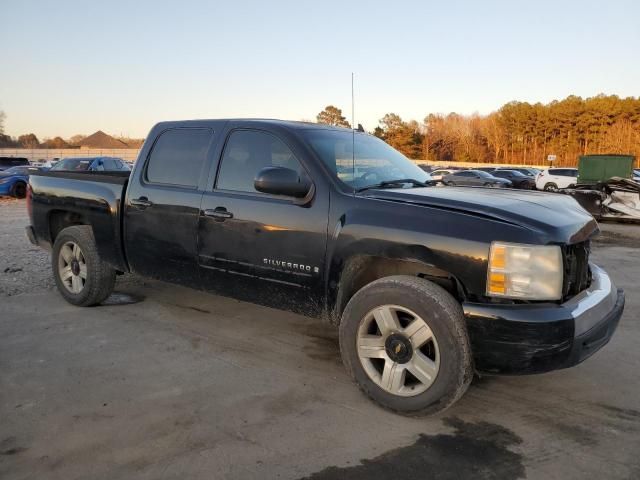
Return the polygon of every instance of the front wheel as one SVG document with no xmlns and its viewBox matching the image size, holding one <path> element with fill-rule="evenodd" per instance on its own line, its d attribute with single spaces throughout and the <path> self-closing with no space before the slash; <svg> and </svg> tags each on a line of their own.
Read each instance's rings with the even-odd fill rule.
<svg viewBox="0 0 640 480">
<path fill-rule="evenodd" d="M 424 279 L 407 276 L 392 276 L 375 281 L 358 291 L 350 300 L 342 316 L 340 327 L 340 346 L 343 362 L 348 372 L 364 392 L 380 405 L 397 412 L 413 416 L 433 414 L 448 408 L 463 395 L 471 381 L 473 373 L 471 351 L 461 306 L 450 294 L 440 287 Z"/>
<path fill-rule="evenodd" d="M 115 284 L 116 272 L 112 267 L 101 260 L 98 254 L 92 230 L 90 226 L 74 226 L 63 229 L 58 235 L 55 240 L 52 252 L 52 269 L 57 287 L 62 296 L 70 303 L 77 306 L 91 306 L 96 305 L 107 299 L 112 292 Z"/>
</svg>

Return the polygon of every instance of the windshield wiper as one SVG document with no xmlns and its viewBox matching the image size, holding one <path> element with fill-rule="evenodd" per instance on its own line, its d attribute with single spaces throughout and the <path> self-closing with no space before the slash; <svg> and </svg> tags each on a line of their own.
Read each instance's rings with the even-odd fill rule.
<svg viewBox="0 0 640 480">
<path fill-rule="evenodd" d="M 406 179 L 401 179 L 384 181 L 379 183 L 359 188 L 355 190 L 357 194 L 358 193 L 366 190 L 373 189 L 395 188 L 396 186 L 404 184 L 411 184 L 416 187 L 426 187 L 430 184 L 413 179 L 408 178 Z"/>
</svg>

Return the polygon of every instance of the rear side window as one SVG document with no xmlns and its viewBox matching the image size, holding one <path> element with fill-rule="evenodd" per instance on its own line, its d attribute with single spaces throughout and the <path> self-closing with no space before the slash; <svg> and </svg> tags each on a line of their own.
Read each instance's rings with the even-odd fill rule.
<svg viewBox="0 0 640 480">
<path fill-rule="evenodd" d="M 163 132 L 156 141 L 149 158 L 146 170 L 146 180 L 150 183 L 172 185 L 194 188 L 198 185 L 206 159 L 209 146 L 213 133 L 210 129 L 198 128 L 191 129 L 174 129 Z"/>
</svg>

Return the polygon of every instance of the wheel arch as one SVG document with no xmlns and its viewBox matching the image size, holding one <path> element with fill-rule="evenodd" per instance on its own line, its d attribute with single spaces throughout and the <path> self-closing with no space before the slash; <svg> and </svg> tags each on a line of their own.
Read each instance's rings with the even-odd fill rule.
<svg viewBox="0 0 640 480">
<path fill-rule="evenodd" d="M 368 284 L 381 278 L 397 275 L 404 275 L 424 278 L 442 287 L 456 299 L 462 301 L 466 295 L 462 283 L 451 273 L 439 267 L 415 258 L 407 258 L 360 254 L 351 256 L 343 263 L 342 268 L 335 272 L 333 281 L 328 282 L 335 287 L 328 289 L 328 309 L 330 322 L 337 325 L 347 304 L 354 294 Z"/>
<path fill-rule="evenodd" d="M 67 210 L 55 209 L 48 213 L 48 223 L 50 241 L 52 245 L 60 232 L 67 227 L 81 225 L 91 226 L 90 223 L 86 217 L 80 213 Z"/>
</svg>

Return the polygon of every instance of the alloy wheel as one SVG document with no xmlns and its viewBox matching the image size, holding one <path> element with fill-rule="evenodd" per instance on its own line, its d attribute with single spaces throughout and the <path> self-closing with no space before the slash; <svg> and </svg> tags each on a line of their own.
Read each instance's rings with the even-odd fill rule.
<svg viewBox="0 0 640 480">
<path fill-rule="evenodd" d="M 87 275 L 87 266 L 85 257 L 79 245 L 74 242 L 66 242 L 59 251 L 58 260 L 58 272 L 61 282 L 68 291 L 74 294 L 78 294 L 82 292 L 85 286 Z"/>
<path fill-rule="evenodd" d="M 371 380 L 386 392 L 400 396 L 414 396 L 424 392 L 435 382 L 440 366 L 440 356 L 435 335 L 425 320 L 407 308 L 395 305 L 384 305 L 371 310 L 361 321 L 357 335 L 357 353 L 362 366 Z"/>
</svg>

